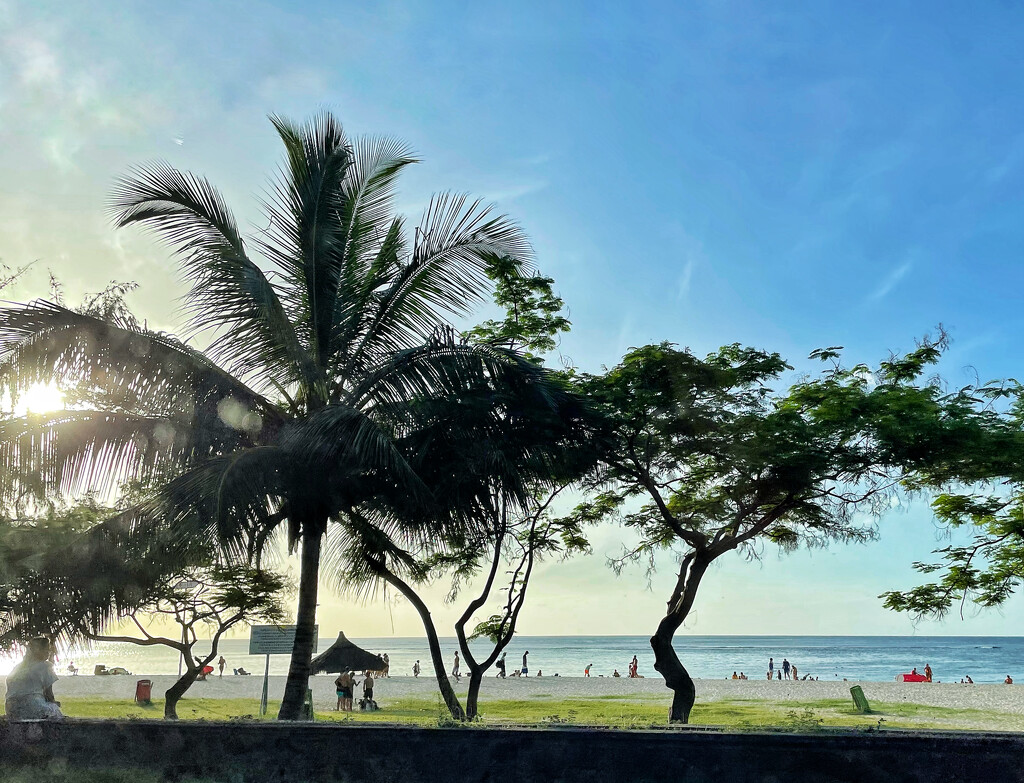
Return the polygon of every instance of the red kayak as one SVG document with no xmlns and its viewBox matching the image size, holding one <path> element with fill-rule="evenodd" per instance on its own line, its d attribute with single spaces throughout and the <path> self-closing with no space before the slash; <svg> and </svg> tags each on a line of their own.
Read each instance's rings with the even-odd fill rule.
<svg viewBox="0 0 1024 783">
<path fill-rule="evenodd" d="M 923 682 L 927 681 L 927 677 L 922 674 L 906 673 L 895 676 L 896 682 Z"/>
</svg>

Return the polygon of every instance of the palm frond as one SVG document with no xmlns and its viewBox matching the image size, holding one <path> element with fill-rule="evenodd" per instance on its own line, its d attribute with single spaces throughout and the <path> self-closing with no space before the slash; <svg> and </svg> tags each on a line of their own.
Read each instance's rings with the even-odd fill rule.
<svg viewBox="0 0 1024 783">
<path fill-rule="evenodd" d="M 130 477 L 144 480 L 160 468 L 186 461 L 194 451 L 193 430 L 189 427 L 179 427 L 173 420 L 119 413 L 69 410 L 54 413 L 16 417 L 0 421 L 0 474 L 4 479 L 0 486 L 0 494 L 9 498 L 27 490 L 37 497 L 44 498 L 56 494 L 105 493 L 114 489 Z"/>
<path fill-rule="evenodd" d="M 405 544 L 397 540 L 385 528 L 360 515 L 346 515 L 329 526 L 322 553 L 322 571 L 337 592 L 350 596 L 358 600 L 369 600 L 385 586 L 378 564 L 385 566 L 388 570 L 411 577 L 415 581 L 420 581 L 426 576 L 419 567 L 419 562 Z"/>
<path fill-rule="evenodd" d="M 174 541 L 194 540 L 215 542 L 231 556 L 243 559 L 252 554 L 252 537 L 266 533 L 267 528 L 277 526 L 285 517 L 278 512 L 282 496 L 286 497 L 296 486 L 295 477 L 303 471 L 296 467 L 283 450 L 273 445 L 238 450 L 228 455 L 215 457 L 186 472 L 163 486 L 145 506 L 150 514 L 162 520 Z"/>
<path fill-rule="evenodd" d="M 411 347 L 442 326 L 446 315 L 467 313 L 473 305 L 482 302 L 491 284 L 487 272 L 490 260 L 509 256 L 525 266 L 533 255 L 528 240 L 516 224 L 505 216 L 492 216 L 488 207 L 463 195 L 445 193 L 433 197 L 416 232 L 411 258 L 398 272 L 393 283 L 382 293 L 374 315 L 355 354 L 384 352 Z"/>
<path fill-rule="evenodd" d="M 211 330 L 217 335 L 209 352 L 233 372 L 255 379 L 256 385 L 264 389 L 270 377 L 282 384 L 308 382 L 314 376 L 312 359 L 303 348 L 274 288 L 260 268 L 248 258 L 241 235 L 220 194 L 203 178 L 177 170 L 165 163 L 136 168 L 117 182 L 112 205 L 118 228 L 137 223 L 151 228 L 176 251 L 190 289 L 185 300 L 191 313 L 190 326 L 196 332 Z"/>
<path fill-rule="evenodd" d="M 196 427 L 216 424 L 203 419 L 203 411 L 215 410 L 220 402 L 229 398 L 260 417 L 269 430 L 281 423 L 281 413 L 276 406 L 203 355 L 171 336 L 117 326 L 95 317 L 77 313 L 50 302 L 38 301 L 28 304 L 0 308 L 0 378 L 13 395 L 36 383 L 54 383 L 65 390 L 74 389 L 95 399 L 102 399 L 110 410 L 157 416 L 190 415 L 196 418 Z"/>
<path fill-rule="evenodd" d="M 441 395 L 457 395 L 465 390 L 517 382 L 533 382 L 537 392 L 543 394 L 555 387 L 543 381 L 551 376 L 548 372 L 514 352 L 486 344 L 469 343 L 458 338 L 453 329 L 438 329 L 424 344 L 383 355 L 376 365 L 366 369 L 358 381 L 347 393 L 346 399 L 349 404 L 359 408 L 381 404 L 394 404 L 419 398 Z"/>
<path fill-rule="evenodd" d="M 282 435 L 280 442 L 295 463 L 319 474 L 317 481 L 323 488 L 322 493 L 331 513 L 366 502 L 426 506 L 432 502 L 432 496 L 396 445 L 393 435 L 356 408 L 335 404 L 327 406 L 288 428 Z"/>
<path fill-rule="evenodd" d="M 344 183 L 353 164 L 352 149 L 339 122 L 330 113 L 322 112 L 302 126 L 276 116 L 270 118 L 287 150 L 287 165 L 278 177 L 274 190 L 275 199 L 263 205 L 271 220 L 270 241 L 261 243 L 262 248 L 285 274 L 284 300 L 297 323 L 301 325 L 309 352 L 316 357 L 319 368 L 325 366 L 330 349 L 335 298 L 345 262 L 347 233 L 344 221 L 345 203 Z"/>
</svg>

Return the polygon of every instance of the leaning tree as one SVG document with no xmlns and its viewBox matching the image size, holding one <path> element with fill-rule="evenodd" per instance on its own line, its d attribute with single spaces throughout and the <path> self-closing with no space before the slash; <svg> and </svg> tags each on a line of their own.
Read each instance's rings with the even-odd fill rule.
<svg viewBox="0 0 1024 783">
<path fill-rule="evenodd" d="M 940 355 L 941 345 L 927 341 L 905 357 L 893 357 L 873 370 L 863 365 L 848 369 L 839 366 L 835 348 L 811 354 L 833 365 L 820 376 L 805 380 L 778 396 L 770 387 L 788 367 L 779 355 L 733 345 L 701 358 L 665 343 L 630 350 L 620 364 L 602 375 L 582 377 L 581 386 L 603 410 L 611 426 L 591 497 L 576 510 L 583 520 L 619 518 L 637 539 L 613 564 L 619 569 L 631 562 L 644 562 L 652 572 L 658 552 L 669 549 L 679 562 L 664 616 L 650 640 L 657 668 L 674 694 L 669 719 L 686 723 L 695 700 L 695 686 L 672 644 L 674 635 L 693 609 L 702 582 L 714 560 L 736 549 L 755 557 L 768 542 L 789 550 L 801 545 L 821 546 L 831 541 L 862 541 L 874 535 L 873 520 L 886 509 L 906 470 L 940 462 L 951 446 L 981 425 L 971 410 L 950 399 L 936 381 L 919 382 L 922 374 Z"/>
<path fill-rule="evenodd" d="M 416 528 L 408 524 L 393 526 L 396 536 L 383 536 L 380 525 L 338 526 L 329 541 L 332 571 L 344 591 L 366 592 L 387 584 L 410 601 L 422 620 L 440 693 L 454 719 L 476 719 L 482 677 L 515 635 L 536 562 L 546 556 L 563 556 L 588 548 L 577 521 L 552 514 L 552 505 L 560 494 L 594 467 L 597 415 L 587 401 L 571 390 L 567 374 L 543 372 L 543 355 L 556 348 L 558 335 L 570 329 L 562 300 L 553 293 L 551 277 L 520 274 L 514 259 L 500 258 L 490 262 L 488 273 L 495 283 L 494 302 L 505 309 L 504 319 L 486 321 L 468 332 L 464 338 L 483 346 L 497 347 L 528 358 L 534 371 L 493 379 L 444 398 L 421 400 L 416 408 L 420 426 L 403 444 L 419 465 L 418 474 L 436 495 L 458 499 L 460 524 L 445 524 L 442 534 L 428 540 L 410 539 L 405 533 Z M 472 594 L 453 627 L 470 678 L 464 708 L 449 681 L 433 616 L 419 587 L 445 579 L 450 580 L 449 602 L 464 590 Z M 468 642 L 475 637 L 487 637 L 493 644 L 479 658 Z M 492 612 L 485 619 L 476 616 L 483 611 Z"/>
<path fill-rule="evenodd" d="M 263 549 L 284 529 L 290 546 L 301 548 L 296 637 L 279 718 L 298 719 L 310 672 L 322 544 L 327 527 L 358 507 L 400 521 L 406 509 L 446 506 L 421 479 L 400 443 L 417 429 L 412 402 L 442 398 L 457 390 L 531 369 L 513 353 L 457 340 L 444 319 L 465 312 L 488 291 L 487 262 L 504 256 L 522 265 L 529 256 L 528 242 L 515 224 L 465 196 L 444 194 L 433 197 L 411 238 L 392 204 L 399 173 L 416 160 L 404 145 L 387 138 L 348 139 L 337 119 L 324 112 L 303 126 L 272 116 L 287 157 L 263 207 L 268 225 L 246 240 L 217 190 L 204 178 L 159 163 L 136 169 L 118 183 L 113 202 L 117 226 L 147 226 L 173 249 L 188 289 L 184 297 L 189 334 L 208 345 L 203 352 L 176 338 L 39 302 L 0 309 L 0 355 L 9 384 L 18 389 L 40 381 L 89 388 L 91 408 L 12 420 L 0 426 L 0 461 L 9 494 L 27 484 L 42 492 L 108 486 L 126 476 L 141 478 L 173 472 L 148 501 L 145 513 L 187 538 L 217 540 L 226 550 Z M 416 534 L 429 539 L 450 516 L 440 512 L 425 515 Z"/>
</svg>

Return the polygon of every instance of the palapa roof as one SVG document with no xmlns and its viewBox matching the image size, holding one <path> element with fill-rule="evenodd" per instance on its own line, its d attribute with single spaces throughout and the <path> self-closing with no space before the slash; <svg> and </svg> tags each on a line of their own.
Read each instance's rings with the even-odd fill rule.
<svg viewBox="0 0 1024 783">
<path fill-rule="evenodd" d="M 311 670 L 313 674 L 324 672 L 333 673 L 348 671 L 380 671 L 384 669 L 384 663 L 383 659 L 362 649 L 347 639 L 343 632 L 339 632 L 338 638 L 332 646 L 311 661 Z"/>
</svg>

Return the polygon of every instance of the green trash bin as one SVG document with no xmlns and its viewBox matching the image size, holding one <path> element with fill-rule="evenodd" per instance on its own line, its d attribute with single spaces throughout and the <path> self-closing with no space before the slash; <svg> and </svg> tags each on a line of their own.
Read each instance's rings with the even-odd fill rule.
<svg viewBox="0 0 1024 783">
<path fill-rule="evenodd" d="M 870 713 L 870 706 L 862 689 L 861 686 L 853 686 L 850 689 L 854 704 L 858 712 L 863 713 Z"/>
</svg>

